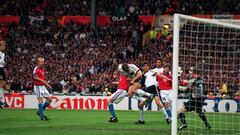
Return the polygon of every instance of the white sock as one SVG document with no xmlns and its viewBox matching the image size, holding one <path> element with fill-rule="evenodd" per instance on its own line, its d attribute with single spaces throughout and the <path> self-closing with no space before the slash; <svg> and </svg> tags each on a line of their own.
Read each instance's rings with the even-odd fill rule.
<svg viewBox="0 0 240 135">
<path fill-rule="evenodd" d="M 139 109 L 140 120 L 139 118 L 140 121 L 144 121 L 144 110 L 143 109 Z"/>
<path fill-rule="evenodd" d="M 4 89 L 0 88 L 0 94 L 1 98 L 0 96 L 0 102 L 4 103 Z"/>
<path fill-rule="evenodd" d="M 133 93 L 132 98 L 133 98 L 137 100 L 143 101 L 147 100 L 145 98 L 138 96 L 140 95 L 134 94 Z"/>
<path fill-rule="evenodd" d="M 151 95 L 151 94 L 140 89 L 139 89 L 135 91 L 137 92 L 136 93 L 142 96 L 145 96 L 150 97 Z"/>
<path fill-rule="evenodd" d="M 169 117 L 164 107 L 159 110 L 164 114 L 164 115 L 166 119 L 169 118 Z"/>
</svg>

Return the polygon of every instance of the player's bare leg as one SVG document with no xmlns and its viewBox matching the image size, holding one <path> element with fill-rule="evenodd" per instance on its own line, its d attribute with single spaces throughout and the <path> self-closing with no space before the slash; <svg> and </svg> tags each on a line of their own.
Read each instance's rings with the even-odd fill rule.
<svg viewBox="0 0 240 135">
<path fill-rule="evenodd" d="M 134 93 L 138 90 L 136 89 L 140 89 L 141 88 L 141 84 L 139 83 L 135 83 L 133 84 L 129 87 L 128 94 L 129 97 L 132 97 L 133 93 Z"/>
</svg>

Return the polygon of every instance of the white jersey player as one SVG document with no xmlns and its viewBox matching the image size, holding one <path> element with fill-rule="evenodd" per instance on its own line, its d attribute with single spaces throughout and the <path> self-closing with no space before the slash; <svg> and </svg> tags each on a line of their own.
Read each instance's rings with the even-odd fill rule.
<svg viewBox="0 0 240 135">
<path fill-rule="evenodd" d="M 4 51 L 6 47 L 5 43 L 6 45 L 5 41 L 0 41 L 0 108 L 7 107 L 9 106 L 4 102 L 4 88 L 6 84 L 6 78 L 4 70 L 4 66 L 6 65 L 5 60 L 5 55 L 3 51 Z"/>
<path fill-rule="evenodd" d="M 165 118 L 168 124 L 170 124 L 171 120 L 166 111 L 162 103 L 161 103 L 157 87 L 158 81 L 157 83 L 156 76 L 156 72 L 155 72 L 151 70 L 149 70 L 150 68 L 149 64 L 146 62 L 144 62 L 143 67 L 144 79 L 145 80 L 144 83 L 145 88 L 144 86 L 145 91 L 154 95 L 154 100 L 157 105 L 160 109 L 160 110 L 165 116 Z M 143 107 L 145 103 L 143 102 L 142 101 L 139 105 L 140 119 L 140 120 L 135 123 L 137 124 L 144 124 L 143 111 Z"/>
<path fill-rule="evenodd" d="M 143 95 L 148 97 L 151 101 L 152 100 L 154 96 L 151 94 L 140 89 L 144 84 L 143 85 L 144 81 L 143 78 L 142 73 L 136 65 L 132 64 L 120 64 L 118 67 L 118 72 L 119 70 L 120 74 L 123 74 L 127 76 L 127 77 L 131 79 L 129 88 L 128 92 L 128 96 L 131 97 L 133 96 L 133 93 L 135 93 L 139 95 Z"/>
</svg>

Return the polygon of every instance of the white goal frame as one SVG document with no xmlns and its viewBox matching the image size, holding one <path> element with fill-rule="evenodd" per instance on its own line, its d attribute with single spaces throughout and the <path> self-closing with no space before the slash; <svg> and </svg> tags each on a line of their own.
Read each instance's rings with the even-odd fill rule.
<svg viewBox="0 0 240 135">
<path fill-rule="evenodd" d="M 181 23 L 180 21 L 181 19 L 188 20 L 196 21 L 205 23 L 209 24 L 213 24 L 226 27 L 239 29 L 240 31 L 240 25 L 236 25 L 223 22 L 221 22 L 218 20 L 210 19 L 206 19 L 189 16 L 180 14 L 174 14 L 174 26 L 173 33 L 174 31 L 173 38 L 173 67 L 172 71 L 173 75 L 172 87 L 173 87 L 172 111 L 172 120 L 171 131 L 171 135 L 177 135 L 177 110 L 178 104 L 177 106 L 178 94 L 178 72 L 179 54 L 179 35 Z"/>
</svg>

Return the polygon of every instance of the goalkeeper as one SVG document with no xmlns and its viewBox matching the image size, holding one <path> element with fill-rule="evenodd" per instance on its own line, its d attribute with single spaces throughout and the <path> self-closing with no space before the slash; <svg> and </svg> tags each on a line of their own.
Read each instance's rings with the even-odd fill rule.
<svg viewBox="0 0 240 135">
<path fill-rule="evenodd" d="M 188 112 L 195 111 L 199 114 L 199 116 L 205 124 L 206 128 L 210 129 L 211 127 L 207 120 L 207 119 L 203 111 L 202 110 L 202 106 L 204 105 L 205 97 L 205 92 L 206 94 L 204 87 L 204 78 L 200 77 L 199 73 L 200 72 L 196 69 L 192 71 L 192 79 L 191 79 L 188 81 L 186 86 L 179 86 L 179 90 L 181 91 L 185 91 L 189 89 L 190 93 L 190 97 L 188 101 L 189 102 L 184 103 L 184 104 L 178 111 L 178 116 L 180 120 L 181 124 L 178 129 L 181 130 L 188 127 L 185 119 L 185 115 L 184 112 Z"/>
</svg>

